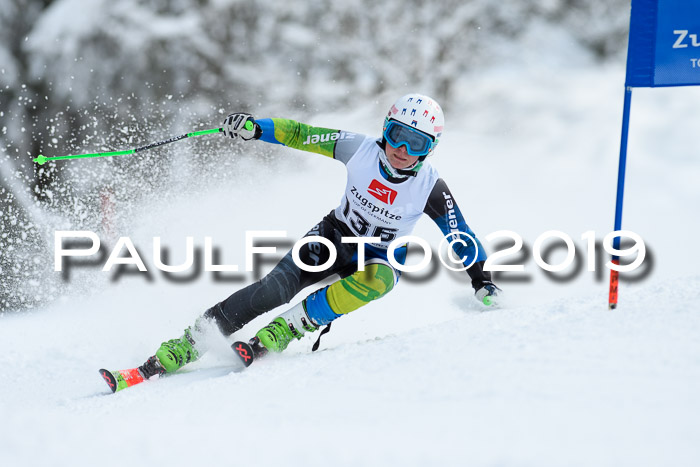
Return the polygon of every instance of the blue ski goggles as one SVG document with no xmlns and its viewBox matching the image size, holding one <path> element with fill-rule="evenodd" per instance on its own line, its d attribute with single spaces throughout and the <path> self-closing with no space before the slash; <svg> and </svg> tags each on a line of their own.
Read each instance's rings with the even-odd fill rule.
<svg viewBox="0 0 700 467">
<path fill-rule="evenodd" d="M 409 155 L 416 157 L 426 156 L 432 150 L 434 143 L 433 138 L 417 129 L 411 127 L 395 120 L 392 120 L 388 122 L 384 131 L 384 137 L 388 144 L 395 148 L 405 145 Z"/>
</svg>

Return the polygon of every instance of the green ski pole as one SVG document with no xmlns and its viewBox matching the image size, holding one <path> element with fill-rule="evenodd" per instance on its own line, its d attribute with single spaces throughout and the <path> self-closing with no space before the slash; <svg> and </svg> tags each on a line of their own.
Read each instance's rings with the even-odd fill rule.
<svg viewBox="0 0 700 467">
<path fill-rule="evenodd" d="M 165 140 L 149 144 L 148 145 L 127 150 L 99 153 L 73 155 L 50 157 L 40 155 L 32 160 L 40 165 L 52 160 L 60 160 L 86 158 L 105 157 L 125 155 L 129 155 L 188 138 L 208 134 L 223 132 L 223 128 L 216 128 L 212 129 L 192 132 L 181 135 Z M 245 123 L 245 128 L 249 130 L 253 130 L 253 123 L 249 121 Z"/>
</svg>

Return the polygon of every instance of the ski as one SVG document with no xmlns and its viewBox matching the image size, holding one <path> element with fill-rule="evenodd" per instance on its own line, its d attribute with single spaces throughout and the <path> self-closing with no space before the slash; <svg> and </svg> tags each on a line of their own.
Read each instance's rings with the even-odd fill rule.
<svg viewBox="0 0 700 467">
<path fill-rule="evenodd" d="M 154 367 L 152 360 L 156 357 L 152 357 L 143 366 L 131 369 L 111 371 L 102 368 L 98 371 L 113 393 L 114 393 L 141 383 L 148 380 L 147 374 L 152 372 L 151 376 L 155 374 L 163 374 Z M 254 337 L 248 342 L 234 342 L 231 347 L 242 363 L 246 368 L 252 364 L 254 360 L 263 357 L 268 351 L 265 347 L 261 345 L 258 337 Z"/>
<path fill-rule="evenodd" d="M 132 369 L 112 371 L 104 369 L 99 370 L 100 374 L 110 388 L 113 393 L 146 381 L 146 380 L 137 367 Z"/>
<path fill-rule="evenodd" d="M 119 391 L 143 382 L 155 375 L 164 375 L 165 371 L 156 356 L 152 356 L 142 365 L 136 368 L 123 370 L 111 371 L 103 369 L 99 370 L 100 374 L 112 391 L 112 393 Z"/>
<path fill-rule="evenodd" d="M 252 364 L 255 360 L 260 358 L 267 354 L 268 350 L 260 344 L 260 339 L 256 336 L 251 339 L 247 342 L 238 341 L 233 343 L 231 347 L 239 358 L 240 360 L 246 368 Z"/>
</svg>

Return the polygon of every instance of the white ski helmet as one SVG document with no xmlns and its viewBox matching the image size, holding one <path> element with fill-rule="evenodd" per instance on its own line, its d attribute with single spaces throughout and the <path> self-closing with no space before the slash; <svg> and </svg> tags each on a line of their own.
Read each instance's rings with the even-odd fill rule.
<svg viewBox="0 0 700 467">
<path fill-rule="evenodd" d="M 391 107 L 385 119 L 383 130 L 383 135 L 386 139 L 386 131 L 391 121 L 397 121 L 409 127 L 416 129 L 432 138 L 433 142 L 430 146 L 428 152 L 421 158 L 421 162 L 426 157 L 432 155 L 434 150 L 438 143 L 444 128 L 444 114 L 439 104 L 435 100 L 428 96 L 416 93 L 412 93 L 399 98 Z"/>
</svg>

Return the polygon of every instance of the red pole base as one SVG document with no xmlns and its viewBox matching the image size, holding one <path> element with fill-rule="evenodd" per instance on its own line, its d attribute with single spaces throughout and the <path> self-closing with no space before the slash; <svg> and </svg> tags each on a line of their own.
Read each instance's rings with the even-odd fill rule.
<svg viewBox="0 0 700 467">
<path fill-rule="evenodd" d="M 617 309 L 618 297 L 619 271 L 611 270 L 610 278 L 609 299 L 609 310 Z M 619 266 L 619 259 L 613 259 L 612 263 Z"/>
</svg>

